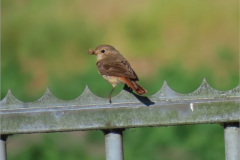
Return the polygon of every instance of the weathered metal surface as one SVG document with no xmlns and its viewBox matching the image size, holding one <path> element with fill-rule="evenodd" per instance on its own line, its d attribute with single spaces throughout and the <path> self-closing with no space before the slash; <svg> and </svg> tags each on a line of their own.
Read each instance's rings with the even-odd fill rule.
<svg viewBox="0 0 240 160">
<path fill-rule="evenodd" d="M 87 86 L 84 91 L 79 97 L 73 100 L 64 101 L 57 98 L 47 89 L 46 93 L 38 101 L 25 103 L 18 100 L 13 96 L 10 90 L 1 102 L 0 112 L 1 116 L 1 134 L 33 133 L 38 132 L 69 131 L 78 130 L 104 129 L 127 128 L 135 127 L 156 126 L 181 125 L 193 124 L 212 123 L 238 122 L 240 119 L 239 103 L 240 95 L 239 97 L 240 86 L 228 91 L 218 91 L 211 88 L 205 80 L 204 80 L 201 86 L 195 91 L 188 94 L 182 94 L 174 92 L 165 82 L 160 91 L 153 95 L 148 97 L 139 96 L 126 90 L 121 91 L 118 95 L 112 98 L 112 104 L 109 104 L 108 99 L 98 97 L 91 92 Z"/>
<path fill-rule="evenodd" d="M 234 123 L 236 124 L 229 124 L 225 125 L 224 131 L 225 147 L 225 159 L 228 160 L 239 160 L 240 158 L 240 132 L 239 123 Z"/>
</svg>

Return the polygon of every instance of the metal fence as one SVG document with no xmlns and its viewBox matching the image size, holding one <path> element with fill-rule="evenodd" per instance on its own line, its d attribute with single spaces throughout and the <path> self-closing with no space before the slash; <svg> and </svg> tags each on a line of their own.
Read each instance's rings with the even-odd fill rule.
<svg viewBox="0 0 240 160">
<path fill-rule="evenodd" d="M 6 160 L 6 140 L 8 135 L 27 133 L 60 132 L 65 131 L 96 130 L 104 130 L 105 136 L 106 160 L 124 160 L 123 151 L 122 132 L 127 128 L 157 126 L 166 126 L 187 125 L 216 123 L 224 125 L 225 153 L 226 160 L 240 160 L 240 131 L 239 127 L 240 115 L 239 101 L 240 103 L 240 86 L 228 91 L 217 91 L 210 87 L 204 79 L 200 87 L 192 93 L 186 94 L 177 93 L 170 88 L 165 81 L 161 89 L 154 95 L 147 97 L 137 95 L 126 88 L 116 96 L 112 98 L 112 104 L 109 104 L 108 99 L 97 97 L 86 87 L 83 93 L 76 99 L 67 101 L 58 99 L 47 89 L 44 95 L 38 100 L 34 102 L 22 102 L 16 99 L 9 90 L 6 96 L 0 103 L 1 126 L 0 153 L 0 160 Z"/>
</svg>

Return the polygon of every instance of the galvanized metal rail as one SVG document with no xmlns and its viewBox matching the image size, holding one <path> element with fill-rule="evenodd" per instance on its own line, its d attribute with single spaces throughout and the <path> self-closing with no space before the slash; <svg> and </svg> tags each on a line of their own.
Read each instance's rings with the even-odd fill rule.
<svg viewBox="0 0 240 160">
<path fill-rule="evenodd" d="M 240 110 L 239 106 L 240 98 L 240 86 L 228 91 L 219 91 L 215 90 L 209 86 L 205 78 L 200 87 L 194 92 L 187 94 L 181 94 L 174 91 L 165 83 L 158 93 L 148 97 L 139 96 L 131 92 L 127 87 L 116 96 L 112 98 L 112 104 L 109 104 L 107 99 L 94 96 L 87 86 L 81 96 L 73 100 L 65 101 L 57 98 L 47 89 L 44 95 L 37 102 L 22 102 L 16 99 L 9 90 L 6 96 L 0 103 L 1 126 L 0 155 L 0 160 L 6 160 L 6 137 L 11 134 L 70 131 L 85 130 L 104 130 L 105 135 L 106 157 L 107 160 L 123 160 L 122 133 L 125 128 L 156 126 L 185 125 L 211 123 L 218 123 L 224 125 L 226 158 L 228 160 L 236 160 L 240 159 L 239 151 L 240 149 L 240 131 L 239 127 L 240 115 Z"/>
</svg>

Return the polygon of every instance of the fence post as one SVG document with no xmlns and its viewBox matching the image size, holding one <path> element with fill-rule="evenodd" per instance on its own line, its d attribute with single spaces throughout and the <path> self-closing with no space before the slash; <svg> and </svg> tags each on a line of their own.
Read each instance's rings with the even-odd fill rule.
<svg viewBox="0 0 240 160">
<path fill-rule="evenodd" d="M 106 160 L 122 160 L 124 159 L 123 150 L 123 143 L 122 134 L 123 130 L 119 129 L 114 129 L 116 130 L 104 130 L 105 138 L 105 144 Z"/>
<path fill-rule="evenodd" d="M 2 136 L 1 134 L 0 139 L 0 160 L 6 160 L 7 159 L 6 156 L 6 142 L 7 136 Z"/>
<path fill-rule="evenodd" d="M 224 126 L 224 130 L 225 148 L 225 159 L 228 160 L 239 160 L 240 158 L 240 132 L 239 123 L 233 123 L 231 124 L 225 124 Z"/>
</svg>

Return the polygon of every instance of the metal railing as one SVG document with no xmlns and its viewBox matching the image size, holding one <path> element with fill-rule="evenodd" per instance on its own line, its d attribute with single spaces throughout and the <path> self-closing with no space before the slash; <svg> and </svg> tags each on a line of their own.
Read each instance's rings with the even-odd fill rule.
<svg viewBox="0 0 240 160">
<path fill-rule="evenodd" d="M 124 160 L 123 155 L 122 132 L 127 128 L 155 126 L 164 126 L 185 125 L 217 123 L 224 125 L 225 149 L 225 154 L 226 160 L 240 160 L 240 131 L 239 127 L 240 115 L 240 110 L 239 106 L 240 98 L 240 86 L 228 91 L 219 91 L 215 90 L 209 86 L 205 78 L 200 87 L 194 92 L 187 94 L 182 94 L 174 92 L 165 81 L 162 88 L 154 95 L 147 97 L 137 95 L 125 87 L 118 95 L 112 98 L 112 104 L 109 104 L 108 99 L 97 97 L 86 87 L 83 93 L 76 99 L 67 101 L 58 99 L 47 89 L 44 95 L 38 100 L 34 102 L 22 102 L 16 99 L 9 90 L 6 96 L 0 103 L 1 128 L 0 153 L 0 160 L 6 160 L 6 140 L 8 135 L 27 133 L 57 132 L 68 131 L 93 130 L 103 130 L 105 135 L 106 160 Z"/>
</svg>

